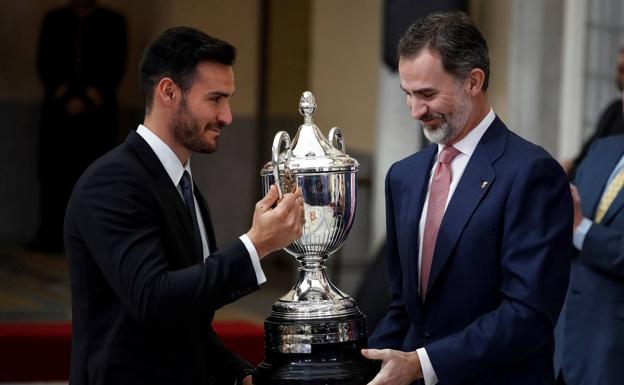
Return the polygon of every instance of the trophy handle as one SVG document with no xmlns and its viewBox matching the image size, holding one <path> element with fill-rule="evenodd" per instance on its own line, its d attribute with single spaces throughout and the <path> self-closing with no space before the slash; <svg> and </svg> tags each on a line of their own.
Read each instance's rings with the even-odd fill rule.
<svg viewBox="0 0 624 385">
<path fill-rule="evenodd" d="M 283 142 L 285 144 L 287 155 L 284 164 L 284 169 L 286 174 L 286 166 L 287 168 L 286 160 L 291 146 L 291 142 L 289 134 L 285 131 L 279 131 L 274 138 L 272 149 L 272 159 L 273 173 L 276 187 L 278 191 L 279 199 L 283 198 L 282 184 L 279 177 L 279 160 L 280 150 Z"/>
<path fill-rule="evenodd" d="M 337 149 L 345 153 L 346 153 L 345 143 L 344 138 L 342 131 L 339 127 L 332 127 L 328 135 L 328 138 L 331 144 Z"/>
</svg>

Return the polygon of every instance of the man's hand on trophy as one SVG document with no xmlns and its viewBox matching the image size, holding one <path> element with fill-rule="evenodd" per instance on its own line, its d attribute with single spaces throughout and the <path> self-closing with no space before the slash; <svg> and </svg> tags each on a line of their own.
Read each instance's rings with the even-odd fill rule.
<svg viewBox="0 0 624 385">
<path fill-rule="evenodd" d="M 382 360 L 381 370 L 368 385 L 407 385 L 418 379 L 423 378 L 422 370 L 419 358 L 416 352 L 405 352 L 389 349 L 378 350 L 376 349 L 362 349 L 362 355 L 367 358 L 373 360 Z"/>
<path fill-rule="evenodd" d="M 301 189 L 297 188 L 294 193 L 290 193 L 284 194 L 282 199 L 278 202 L 278 193 L 276 188 L 273 184 L 264 198 L 257 202 L 254 213 L 252 226 L 247 235 L 255 247 L 260 258 L 261 258 L 274 251 L 285 247 L 301 237 L 303 231 L 304 213 L 304 201 Z M 272 207 L 276 202 L 276 206 Z"/>
</svg>

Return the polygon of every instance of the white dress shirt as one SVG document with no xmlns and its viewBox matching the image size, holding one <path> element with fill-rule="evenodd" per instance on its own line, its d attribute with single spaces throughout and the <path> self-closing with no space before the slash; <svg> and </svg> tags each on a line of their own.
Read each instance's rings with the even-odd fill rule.
<svg viewBox="0 0 624 385">
<path fill-rule="evenodd" d="M 481 138 L 496 117 L 494 111 L 490 108 L 489 112 L 482 121 L 463 138 L 452 146 L 461 152 L 451 161 L 451 182 L 445 207 L 445 211 L 469 161 Z M 437 156 L 430 174 L 429 185 L 419 224 L 419 262 L 418 260 L 419 272 L 418 276 L 420 288 L 420 269 L 422 258 L 422 253 L 424 229 L 426 221 L 427 208 L 429 200 L 429 190 L 436 168 L 438 164 L 437 159 L 444 145 L 439 144 Z M 434 385 L 438 383 L 438 378 L 432 365 L 425 348 L 418 348 L 417 352 L 421 364 L 425 385 Z"/>
<path fill-rule="evenodd" d="M 143 125 L 139 125 L 136 131 L 148 144 L 160 161 L 178 191 L 182 200 L 184 200 L 182 191 L 179 183 L 184 172 L 187 171 L 192 180 L 192 175 L 190 165 L 190 159 L 187 160 L 186 165 L 183 165 L 170 147 L 165 143 L 147 127 Z M 245 233 L 239 237 L 245 246 L 249 254 L 256 276 L 259 285 L 266 282 L 266 278 L 261 267 L 259 257 L 253 244 Z M 201 237 L 204 261 L 210 255 L 205 226 L 197 200 L 193 192 L 194 204 Z"/>
</svg>

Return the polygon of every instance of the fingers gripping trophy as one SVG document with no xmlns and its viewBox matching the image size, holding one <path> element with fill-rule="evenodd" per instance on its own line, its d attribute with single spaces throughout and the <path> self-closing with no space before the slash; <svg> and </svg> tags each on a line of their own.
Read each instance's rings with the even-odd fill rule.
<svg viewBox="0 0 624 385">
<path fill-rule="evenodd" d="M 265 165 L 261 171 L 263 189 L 266 194 L 272 184 L 276 185 L 280 196 L 297 188 L 301 189 L 304 197 L 305 222 L 302 237 L 285 248 L 300 262 L 298 281 L 292 289 L 275 303 L 265 323 L 265 359 L 258 367 L 253 377 L 256 385 L 325 384 L 365 384 L 375 376 L 379 366 L 361 356 L 360 349 L 365 348 L 367 336 L 364 316 L 353 299 L 334 286 L 327 278 L 324 261 L 344 243 L 352 227 L 356 208 L 358 162 L 346 154 L 342 131 L 335 126 L 326 139 L 312 120 L 317 105 L 311 92 L 305 91 L 300 99 L 299 110 L 305 119 L 292 141 L 284 130 L 276 134 L 272 149 L 272 160 Z"/>
</svg>

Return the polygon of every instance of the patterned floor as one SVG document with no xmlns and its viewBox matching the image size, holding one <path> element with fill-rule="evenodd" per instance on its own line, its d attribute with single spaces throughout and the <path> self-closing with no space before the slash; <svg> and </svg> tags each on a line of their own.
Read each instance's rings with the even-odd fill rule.
<svg viewBox="0 0 624 385">
<path fill-rule="evenodd" d="M 70 306 L 69 281 L 65 256 L 28 252 L 17 250 L 1 250 L 0 255 L 0 321 L 70 320 Z"/>
<path fill-rule="evenodd" d="M 17 322 L 24 321 L 59 321 L 71 319 L 71 305 L 68 270 L 66 258 L 62 255 L 35 253 L 17 249 L 0 250 L 0 322 L 5 321 Z M 261 323 L 267 315 L 273 302 L 287 291 L 294 282 L 293 264 L 286 266 L 282 263 L 266 265 L 265 272 L 269 281 L 261 289 L 218 311 L 215 317 L 220 320 L 245 320 Z"/>
</svg>

